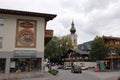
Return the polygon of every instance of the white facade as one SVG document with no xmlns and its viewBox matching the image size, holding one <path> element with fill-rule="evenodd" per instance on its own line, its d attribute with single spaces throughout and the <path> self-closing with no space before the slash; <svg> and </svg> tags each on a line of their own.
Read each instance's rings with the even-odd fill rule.
<svg viewBox="0 0 120 80">
<path fill-rule="evenodd" d="M 73 46 L 77 46 L 77 36 L 78 38 L 77 34 L 70 34 L 70 36 L 72 43 Z"/>
<path fill-rule="evenodd" d="M 0 14 L 0 18 L 3 18 L 4 20 L 4 24 L 1 28 L 0 26 L 0 37 L 2 37 L 3 38 L 2 43 L 2 48 L 0 48 L 0 58 L 5 58 L 6 60 L 6 64 L 5 73 L 9 73 L 10 71 L 11 58 L 16 58 L 15 55 L 15 51 L 18 50 L 20 52 L 24 50 L 29 50 L 27 51 L 31 50 L 30 51 L 32 50 L 36 52 L 35 54 L 35 58 L 41 58 L 42 62 L 41 60 L 41 71 L 43 70 L 43 66 L 44 54 L 44 36 L 45 22 L 44 18 L 38 17 L 34 17 L 22 16 L 12 15 L 8 15 Z M 35 20 L 37 22 L 36 25 L 36 47 L 34 48 L 17 48 L 15 45 L 16 41 L 16 37 L 17 19 L 33 20 Z M 29 56 L 31 58 L 32 56 L 28 54 L 29 55 L 22 56 L 24 57 Z M 18 59 L 19 57 L 22 58 L 21 56 L 17 56 Z"/>
<path fill-rule="evenodd" d="M 0 37 L 3 37 L 2 48 L 0 48 L 0 51 L 10 51 L 19 50 L 17 49 L 22 50 L 26 50 L 30 49 L 33 50 L 37 50 L 39 52 L 44 52 L 44 34 L 45 22 L 44 18 L 38 17 L 34 17 L 22 16 L 8 15 L 0 14 L 0 18 L 3 18 L 4 19 L 4 23 L 3 27 L 0 27 Z M 16 33 L 17 23 L 17 19 L 23 19 L 32 20 L 36 20 L 37 22 L 37 27 L 36 25 L 37 29 L 36 31 L 37 31 L 36 35 L 37 33 L 36 40 L 36 45 L 37 43 L 36 48 L 15 48 Z"/>
</svg>

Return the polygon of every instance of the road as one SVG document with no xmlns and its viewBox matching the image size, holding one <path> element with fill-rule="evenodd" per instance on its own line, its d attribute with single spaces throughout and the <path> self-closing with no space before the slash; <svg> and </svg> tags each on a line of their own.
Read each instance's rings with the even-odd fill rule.
<svg viewBox="0 0 120 80">
<path fill-rule="evenodd" d="M 59 72 L 57 76 L 53 77 L 50 79 L 51 78 L 47 76 L 43 78 L 39 77 L 41 78 L 37 77 L 39 78 L 35 78 L 21 79 L 22 80 L 118 80 L 118 78 L 120 75 L 120 71 L 106 72 L 95 72 L 92 70 L 85 70 L 81 72 L 83 73 L 71 73 L 71 71 L 69 70 L 59 70 Z"/>
<path fill-rule="evenodd" d="M 71 71 L 69 70 L 60 70 L 58 75 L 56 75 L 58 76 L 51 80 L 98 80 L 100 79 L 94 76 L 92 76 L 87 73 L 86 74 L 84 70 L 82 73 L 71 73 Z"/>
<path fill-rule="evenodd" d="M 116 80 L 118 79 L 114 76 L 116 76 L 120 75 L 120 72 L 114 72 L 116 73 L 112 72 L 99 72 L 87 71 L 87 70 L 82 72 L 82 74 L 80 73 L 71 73 L 71 71 L 69 70 L 59 70 L 59 74 L 53 79 L 50 80 Z"/>
</svg>

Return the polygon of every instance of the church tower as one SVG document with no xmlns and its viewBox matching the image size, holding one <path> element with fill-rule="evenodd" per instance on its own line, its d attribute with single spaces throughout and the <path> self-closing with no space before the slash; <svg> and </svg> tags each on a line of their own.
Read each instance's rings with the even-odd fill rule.
<svg viewBox="0 0 120 80">
<path fill-rule="evenodd" d="M 76 32 L 75 34 L 76 30 L 74 26 L 74 22 L 72 21 L 70 32 L 71 32 L 70 36 L 72 43 L 74 49 L 78 48 L 77 47 L 77 36 Z"/>
</svg>

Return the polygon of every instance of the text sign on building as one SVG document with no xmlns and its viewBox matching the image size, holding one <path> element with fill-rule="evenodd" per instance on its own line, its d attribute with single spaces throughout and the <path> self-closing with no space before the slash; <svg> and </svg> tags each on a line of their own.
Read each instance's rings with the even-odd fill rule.
<svg viewBox="0 0 120 80">
<path fill-rule="evenodd" d="M 36 57 L 36 51 L 34 50 L 15 50 L 14 53 L 14 57 Z"/>
</svg>

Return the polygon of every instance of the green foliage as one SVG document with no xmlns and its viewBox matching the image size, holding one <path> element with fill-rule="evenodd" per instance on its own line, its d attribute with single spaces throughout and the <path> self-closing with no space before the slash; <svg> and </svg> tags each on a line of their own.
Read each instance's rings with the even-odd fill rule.
<svg viewBox="0 0 120 80">
<path fill-rule="evenodd" d="M 92 41 L 90 55 L 91 59 L 96 60 L 103 60 L 106 56 L 107 58 L 108 54 L 109 50 L 107 46 L 106 47 L 103 39 L 103 38 L 96 36 L 98 37 L 94 37 L 96 38 Z"/>
<path fill-rule="evenodd" d="M 45 58 L 48 58 L 56 56 L 56 53 L 58 49 L 57 48 L 57 44 L 55 43 L 58 43 L 58 39 L 59 41 L 58 37 L 53 37 L 53 38 L 45 47 Z"/>
<path fill-rule="evenodd" d="M 61 63 L 62 55 L 64 55 L 70 47 L 71 49 L 72 47 L 72 43 L 70 38 L 68 37 L 70 36 L 65 36 L 61 37 L 53 37 L 53 38 L 45 47 L 45 58 L 47 58 L 52 62 L 57 63 Z"/>
<path fill-rule="evenodd" d="M 58 73 L 58 71 L 56 70 L 49 70 L 49 74 L 50 73 L 53 75 L 57 75 Z"/>
<path fill-rule="evenodd" d="M 119 46 L 115 46 L 114 49 L 116 54 L 117 53 L 119 56 L 120 54 L 120 47 Z"/>
</svg>

